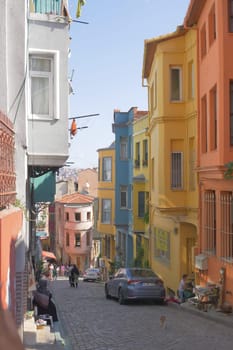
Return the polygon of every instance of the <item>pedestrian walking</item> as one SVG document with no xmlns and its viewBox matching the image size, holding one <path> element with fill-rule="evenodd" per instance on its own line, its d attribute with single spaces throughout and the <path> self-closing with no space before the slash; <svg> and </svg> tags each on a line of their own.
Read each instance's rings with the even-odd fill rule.
<svg viewBox="0 0 233 350">
<path fill-rule="evenodd" d="M 78 267 L 74 264 L 71 270 L 71 278 L 70 283 L 71 287 L 76 287 L 76 288 L 78 287 L 79 277 L 79 272 Z"/>
<path fill-rule="evenodd" d="M 185 273 L 182 277 L 182 278 L 179 285 L 178 291 L 178 295 L 180 299 L 181 304 L 182 303 L 185 302 L 185 292 L 184 294 L 186 287 L 186 283 L 188 275 L 186 274 Z"/>
</svg>

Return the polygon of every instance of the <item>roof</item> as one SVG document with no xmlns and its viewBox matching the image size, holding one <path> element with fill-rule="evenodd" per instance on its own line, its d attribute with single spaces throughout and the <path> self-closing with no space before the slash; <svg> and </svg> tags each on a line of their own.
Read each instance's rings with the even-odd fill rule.
<svg viewBox="0 0 233 350">
<path fill-rule="evenodd" d="M 204 6 L 206 2 L 206 0 L 191 0 L 185 17 L 184 22 L 185 27 L 190 27 L 196 24 L 198 20 Z"/>
<path fill-rule="evenodd" d="M 78 192 L 76 192 L 74 193 L 65 195 L 56 202 L 62 203 L 71 204 L 89 204 L 93 203 L 94 199 L 94 197 L 88 195 L 82 194 Z"/>
<path fill-rule="evenodd" d="M 175 32 L 170 33 L 165 35 L 163 35 L 150 39 L 146 39 L 144 42 L 144 53 L 143 62 L 142 77 L 143 79 L 148 78 L 148 77 L 150 73 L 151 67 L 154 57 L 156 49 L 158 44 L 164 41 L 170 40 L 183 35 L 183 34 L 188 31 L 182 26 L 178 26 Z"/>
<path fill-rule="evenodd" d="M 148 111 L 135 110 L 134 113 L 134 120 L 136 120 L 140 119 L 148 114 Z"/>
</svg>

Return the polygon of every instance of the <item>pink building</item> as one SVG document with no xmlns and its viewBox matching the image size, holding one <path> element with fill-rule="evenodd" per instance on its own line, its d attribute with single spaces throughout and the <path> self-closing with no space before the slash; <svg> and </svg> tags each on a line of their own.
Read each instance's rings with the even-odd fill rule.
<svg viewBox="0 0 233 350">
<path fill-rule="evenodd" d="M 55 202 L 55 223 L 56 255 L 58 263 L 61 262 L 64 264 L 76 264 L 81 272 L 91 265 L 91 254 L 93 231 L 93 223 L 94 217 L 93 213 L 94 201 L 94 197 L 88 195 L 77 193 L 73 193 L 64 196 Z"/>
</svg>

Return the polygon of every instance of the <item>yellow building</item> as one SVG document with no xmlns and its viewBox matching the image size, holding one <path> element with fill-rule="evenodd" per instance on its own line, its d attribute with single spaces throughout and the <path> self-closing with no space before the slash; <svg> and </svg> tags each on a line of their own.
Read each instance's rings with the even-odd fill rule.
<svg viewBox="0 0 233 350">
<path fill-rule="evenodd" d="M 168 289 L 176 292 L 181 276 L 185 273 L 193 276 L 194 268 L 194 253 L 197 237 L 198 199 L 196 167 L 197 135 L 196 52 L 196 30 L 186 30 L 180 25 L 174 33 L 144 41 L 143 82 L 148 86 L 149 114 L 149 128 L 148 132 L 150 148 L 150 204 L 149 208 L 150 226 L 150 259 L 151 267 L 162 276 Z"/>
<path fill-rule="evenodd" d="M 97 231 L 101 238 L 101 258 L 105 261 L 105 266 L 110 272 L 111 268 L 111 262 L 114 263 L 115 253 L 115 227 L 114 223 L 115 207 L 115 143 L 113 143 L 107 148 L 99 149 L 98 152 L 99 169 L 98 182 L 98 186 L 97 195 L 99 204 L 98 205 Z"/>
<path fill-rule="evenodd" d="M 133 221 L 134 243 L 134 257 L 135 265 L 142 266 L 147 266 L 149 263 L 149 223 L 147 219 L 148 217 L 149 211 L 148 203 L 149 205 L 149 140 L 147 135 L 148 125 L 148 113 L 144 111 L 140 113 L 137 113 L 134 119 L 133 126 L 133 151 L 134 157 L 133 162 L 134 166 L 133 175 Z"/>
</svg>

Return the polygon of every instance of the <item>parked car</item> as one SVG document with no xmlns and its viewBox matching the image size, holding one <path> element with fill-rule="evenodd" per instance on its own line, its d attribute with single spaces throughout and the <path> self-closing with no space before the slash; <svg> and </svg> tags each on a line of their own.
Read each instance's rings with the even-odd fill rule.
<svg viewBox="0 0 233 350">
<path fill-rule="evenodd" d="M 157 301 L 163 303 L 165 302 L 166 293 L 165 291 L 164 284 L 160 277 L 154 273 L 152 269 L 146 268 L 120 268 L 113 277 L 108 280 L 105 284 L 105 295 L 107 299 L 112 298 L 117 298 L 120 304 L 124 304 L 130 300 L 150 300 Z"/>
<path fill-rule="evenodd" d="M 100 269 L 98 268 L 88 268 L 83 274 L 83 281 L 95 281 L 100 280 Z"/>
</svg>

